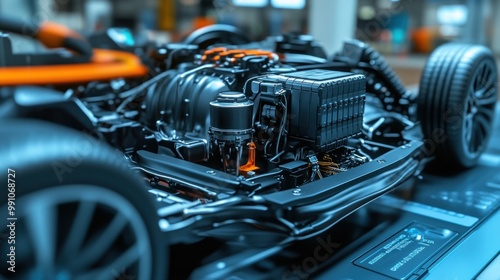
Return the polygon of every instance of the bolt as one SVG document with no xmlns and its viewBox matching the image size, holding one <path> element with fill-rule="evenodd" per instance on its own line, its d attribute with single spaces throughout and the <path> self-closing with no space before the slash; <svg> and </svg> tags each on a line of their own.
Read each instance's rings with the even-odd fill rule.
<svg viewBox="0 0 500 280">
<path fill-rule="evenodd" d="M 380 159 L 376 161 L 380 164 L 382 164 L 386 162 L 384 159 Z"/>
<path fill-rule="evenodd" d="M 212 175 L 216 175 L 216 172 L 212 170 L 208 170 L 210 171 L 206 171 L 207 174 Z"/>
<path fill-rule="evenodd" d="M 216 267 L 219 269 L 223 269 L 227 266 L 226 265 L 224 262 L 221 262 L 217 263 Z"/>
<path fill-rule="evenodd" d="M 296 189 L 292 191 L 293 195 L 297 195 L 295 196 L 301 195 L 301 189 Z"/>
<path fill-rule="evenodd" d="M 167 220 L 163 219 L 162 219 L 160 220 L 159 221 L 159 225 L 160 229 L 165 230 L 169 227 L 169 222 Z"/>
</svg>

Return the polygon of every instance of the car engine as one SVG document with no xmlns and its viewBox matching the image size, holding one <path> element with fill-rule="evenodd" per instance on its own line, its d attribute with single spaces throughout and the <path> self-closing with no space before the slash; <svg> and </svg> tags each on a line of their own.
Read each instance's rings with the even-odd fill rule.
<svg viewBox="0 0 500 280">
<path fill-rule="evenodd" d="M 38 275 L 38 268 L 45 269 L 47 279 L 51 279 L 67 265 L 77 275 L 86 269 L 85 279 L 123 267 L 118 256 L 133 256 L 136 260 L 125 266 L 142 279 L 163 279 L 169 247 L 173 251 L 172 267 L 186 276 L 193 273 L 195 279 L 209 271 L 218 279 L 228 271 L 256 263 L 299 241 L 310 241 L 369 203 L 394 190 L 408 196 L 426 166 L 441 165 L 457 172 L 475 165 L 488 143 L 497 96 L 497 71 L 493 54 L 486 47 L 451 43 L 437 50 L 425 68 L 418 95 L 405 87 L 380 54 L 367 44 L 356 40 L 347 40 L 340 51 L 328 56 L 310 36 L 289 34 L 251 43 L 232 27 L 215 25 L 195 31 L 181 43 L 124 44 L 117 39 L 128 35 L 125 29 L 112 29 L 86 39 L 62 26 L 52 23 L 30 24 L 0 17 L 0 30 L 20 34 L 28 27 L 33 30 L 31 37 L 49 47 L 42 53 L 14 54 L 9 36 L 0 33 L 0 53 L 5 57 L 0 70 L 0 120 L 2 165 L 9 174 L 9 203 L 3 206 L 15 209 L 10 193 L 23 205 L 18 212 L 21 236 L 30 236 L 33 249 L 20 251 L 20 267 L 38 264 L 24 275 Z M 229 246 L 239 256 L 225 265 Z M 48 247 L 53 253 L 53 262 L 47 264 L 43 259 Z M 206 260 L 216 261 L 214 266 L 204 264 Z M 59 38 L 58 44 L 45 38 Z M 177 260 L 178 250 L 185 257 Z"/>
<path fill-rule="evenodd" d="M 313 180 L 341 172 L 367 161 L 367 157 L 359 154 L 356 150 L 345 146 L 348 140 L 361 134 L 365 101 L 365 75 L 319 69 L 299 71 L 290 66 L 281 64 L 277 55 L 269 51 L 232 49 L 218 47 L 206 51 L 201 55 L 194 56 L 193 62 L 180 64 L 178 69 L 168 70 L 161 74 L 162 79 L 149 87 L 142 104 L 135 104 L 137 117 L 145 127 L 138 130 L 130 129 L 142 127 L 140 123 L 123 127 L 112 125 L 117 119 L 103 120 L 100 125 L 106 127 L 112 141 L 119 141 L 113 131 L 117 129 L 129 130 L 124 134 L 141 131 L 147 150 L 154 153 L 166 155 L 221 171 L 235 177 L 242 176 L 246 178 L 264 175 L 277 168 L 288 172 L 285 180 L 279 182 L 279 189 L 292 188 Z M 127 100 L 118 106 L 117 111 L 129 113 L 134 104 L 128 104 Z M 125 150 L 136 150 L 123 142 L 118 144 Z"/>
</svg>

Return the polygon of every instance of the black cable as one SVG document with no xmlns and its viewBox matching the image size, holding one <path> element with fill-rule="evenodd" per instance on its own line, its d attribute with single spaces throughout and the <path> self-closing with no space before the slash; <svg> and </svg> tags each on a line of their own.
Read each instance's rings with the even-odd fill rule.
<svg viewBox="0 0 500 280">
<path fill-rule="evenodd" d="M 119 95 L 120 98 L 126 98 L 118 107 L 116 110 L 118 112 L 123 111 L 124 108 L 131 102 L 145 92 L 146 89 L 156 83 L 162 79 L 166 78 L 170 73 L 169 71 L 166 71 L 147 81 L 136 87 L 121 93 Z"/>
<path fill-rule="evenodd" d="M 35 38 L 39 31 L 39 26 L 31 22 L 28 22 L 20 20 L 16 18 L 1 16 L 0 19 L 0 30 L 6 32 L 14 33 L 16 34 L 28 36 L 34 38 Z"/>
</svg>

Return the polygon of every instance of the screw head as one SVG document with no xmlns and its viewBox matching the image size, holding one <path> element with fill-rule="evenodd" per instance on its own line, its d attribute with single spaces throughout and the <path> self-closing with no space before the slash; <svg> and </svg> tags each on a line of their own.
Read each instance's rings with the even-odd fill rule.
<svg viewBox="0 0 500 280">
<path fill-rule="evenodd" d="M 224 262 L 221 262 L 217 263 L 216 267 L 219 269 L 224 269 L 226 267 L 226 263 Z"/>
<path fill-rule="evenodd" d="M 168 221 L 164 219 L 162 219 L 159 221 L 159 225 L 160 229 L 165 230 L 170 226 L 168 225 L 170 225 Z"/>
</svg>

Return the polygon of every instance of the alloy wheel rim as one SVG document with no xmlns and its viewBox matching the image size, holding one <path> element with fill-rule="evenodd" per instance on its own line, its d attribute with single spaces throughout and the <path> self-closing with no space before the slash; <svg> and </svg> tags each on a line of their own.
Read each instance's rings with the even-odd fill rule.
<svg viewBox="0 0 500 280">
<path fill-rule="evenodd" d="M 16 203 L 16 229 L 18 254 L 16 259 L 17 267 L 25 268 L 16 275 L 24 279 L 111 279 L 151 279 L 153 275 L 152 268 L 152 252 L 147 228 L 141 216 L 130 202 L 115 192 L 101 187 L 85 185 L 67 185 L 45 189 L 17 198 Z M 3 207 L 2 211 L 7 214 L 7 208 Z M 29 250 L 21 248 L 28 244 Z"/>
<path fill-rule="evenodd" d="M 485 149 L 485 145 L 489 137 L 493 120 L 495 104 L 497 100 L 497 81 L 495 68 L 490 61 L 483 61 L 476 70 L 471 81 L 466 98 L 462 135 L 466 153 L 470 157 L 475 157 Z"/>
</svg>

